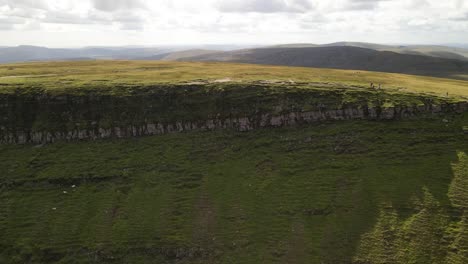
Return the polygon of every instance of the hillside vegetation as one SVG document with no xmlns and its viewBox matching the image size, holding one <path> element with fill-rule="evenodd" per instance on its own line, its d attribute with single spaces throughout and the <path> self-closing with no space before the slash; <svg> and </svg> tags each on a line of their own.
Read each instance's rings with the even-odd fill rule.
<svg viewBox="0 0 468 264">
<path fill-rule="evenodd" d="M 183 129 L 148 137 L 137 133 L 124 139 L 114 135 L 106 139 L 79 137 L 75 140 L 58 140 L 50 144 L 0 144 L 0 263 L 176 263 L 180 264 L 237 263 L 416 264 L 460 264 L 468 262 L 468 116 L 466 105 L 468 86 L 466 81 L 386 73 L 219 63 L 192 63 L 129 61 L 86 61 L 0 65 L 0 132 L 44 132 L 96 130 L 126 126 L 134 133 L 138 125 L 154 122 L 186 122 L 191 125 L 209 119 L 232 119 L 240 116 L 257 123 L 262 115 L 282 115 L 294 121 L 280 127 L 259 127 L 241 132 L 222 123 L 219 129 L 206 131 Z M 300 123 L 292 113 L 339 111 L 348 108 L 385 113 L 385 109 L 417 109 L 406 117 L 395 115 L 388 119 L 366 116 L 356 119 L 319 119 L 309 123 Z M 428 111 L 416 113 L 421 108 Z"/>
<path fill-rule="evenodd" d="M 467 243 L 467 195 L 468 141 L 461 128 L 468 120 L 466 115 L 451 118 L 447 125 L 440 120 L 382 122 L 350 121 L 287 129 L 261 130 L 245 133 L 225 131 L 221 132 L 187 133 L 132 139 L 74 143 L 60 143 L 42 146 L 0 146 L 0 166 L 2 170 L 0 198 L 0 262 L 6 263 L 291 263 L 464 263 L 468 260 Z"/>
</svg>

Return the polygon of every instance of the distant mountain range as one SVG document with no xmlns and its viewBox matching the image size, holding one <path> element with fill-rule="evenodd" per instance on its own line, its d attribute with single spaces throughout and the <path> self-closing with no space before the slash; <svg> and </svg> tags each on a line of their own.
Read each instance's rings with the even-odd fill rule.
<svg viewBox="0 0 468 264">
<path fill-rule="evenodd" d="M 132 46 L 118 47 L 98 47 L 72 48 L 50 48 L 34 46 L 23 45 L 15 47 L 0 47 L 0 63 L 6 63 L 55 60 L 95 59 L 121 59 L 128 60 L 149 59 L 153 58 L 158 59 L 158 56 L 164 54 L 168 55 L 173 52 L 176 52 L 197 49 L 224 51 L 255 47 L 251 45 L 246 45 L 242 46 L 236 45 L 209 45 L 187 46 L 171 46 L 149 47 Z M 196 54 L 184 53 L 187 55 L 200 55 L 203 53 L 194 53 Z"/>
<path fill-rule="evenodd" d="M 0 63 L 49 60 L 59 60 L 82 59 L 135 59 L 173 51 L 169 49 L 153 48 L 118 48 L 98 47 L 94 47 L 75 49 L 60 49 L 31 46 L 19 46 L 17 47 L 12 47 L 0 48 Z"/>
<path fill-rule="evenodd" d="M 56 49 L 32 46 L 0 47 L 0 63 L 51 60 L 76 60 L 99 59 L 153 60 L 188 61 L 217 61 L 275 65 L 362 70 L 413 74 L 462 79 L 468 79 L 468 49 L 458 47 L 421 45 L 403 45 L 397 46 L 355 42 L 338 42 L 324 45 L 306 44 L 290 44 L 262 47 L 246 48 L 246 46 L 224 46 L 220 45 L 141 47 L 136 46 L 116 47 L 89 47 L 77 49 Z"/>
</svg>

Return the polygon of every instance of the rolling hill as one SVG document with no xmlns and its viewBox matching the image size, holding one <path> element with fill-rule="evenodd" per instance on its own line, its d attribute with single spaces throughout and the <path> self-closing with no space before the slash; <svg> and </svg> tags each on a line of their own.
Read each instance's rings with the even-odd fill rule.
<svg viewBox="0 0 468 264">
<path fill-rule="evenodd" d="M 403 54 L 421 55 L 451 59 L 464 60 L 468 60 L 468 49 L 462 47 L 435 45 L 387 45 L 370 43 L 358 42 L 337 42 L 333 43 L 320 45 L 312 44 L 303 43 L 305 44 L 291 44 L 277 45 L 272 47 L 279 48 L 311 47 L 341 47 L 345 46 L 365 48 L 380 51 L 390 51 Z"/>
<path fill-rule="evenodd" d="M 216 61 L 295 66 L 362 70 L 401 73 L 453 78 L 458 79 L 468 79 L 468 59 L 466 58 L 468 51 L 462 48 L 439 46 L 396 46 L 354 42 L 339 42 L 324 45 L 306 44 L 288 44 L 271 47 L 247 49 L 235 49 L 236 47 L 209 45 L 202 45 L 198 47 L 171 46 L 151 47 L 90 47 L 75 49 L 56 49 L 32 46 L 4 47 L 0 49 L 0 63 L 31 61 L 69 60 L 97 60 L 101 59 L 120 60 L 156 60 L 179 61 Z"/>
<path fill-rule="evenodd" d="M 186 58 L 190 58 L 191 57 L 207 55 L 216 53 L 220 53 L 222 51 L 216 50 L 192 49 L 194 50 L 186 50 L 180 51 L 161 54 L 149 57 L 143 58 L 145 60 L 155 60 L 170 61 L 174 61 Z"/>
<path fill-rule="evenodd" d="M 468 81 L 389 73 L 212 62 L 126 61 L 75 61 L 71 62 L 43 62 L 0 65 L 0 253 L 0 263 L 161 263 L 165 264 L 274 263 L 376 264 L 380 263 L 449 264 L 468 263 Z M 381 88 L 369 86 L 370 82 L 382 84 Z"/>
<path fill-rule="evenodd" d="M 468 62 L 464 61 L 438 58 L 427 56 L 413 55 L 384 51 L 377 51 L 370 49 L 347 46 L 331 46 L 329 47 L 307 47 L 285 48 L 266 48 L 234 51 L 197 56 L 179 59 L 190 61 L 211 61 L 234 62 L 275 65 L 347 69 L 372 71 L 389 72 L 422 75 L 458 78 L 466 79 L 468 71 Z"/>
</svg>

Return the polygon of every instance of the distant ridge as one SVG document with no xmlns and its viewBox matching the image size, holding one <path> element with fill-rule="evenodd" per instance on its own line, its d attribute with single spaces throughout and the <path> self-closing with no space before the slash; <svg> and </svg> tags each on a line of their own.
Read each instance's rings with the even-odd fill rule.
<svg viewBox="0 0 468 264">
<path fill-rule="evenodd" d="M 190 50 L 179 51 L 168 53 L 160 54 L 153 56 L 145 58 L 143 59 L 148 60 L 168 60 L 170 61 L 177 60 L 190 57 L 207 55 L 216 53 L 220 53 L 220 51 L 216 50 L 193 49 L 192 49 Z"/>
<path fill-rule="evenodd" d="M 468 73 L 468 61 L 432 57 L 430 56 L 405 54 L 387 51 L 378 51 L 365 48 L 349 46 L 322 46 L 320 47 L 278 48 L 263 48 L 211 54 L 180 59 L 190 61 L 212 61 L 235 62 L 259 64 L 293 66 L 325 68 L 348 69 L 400 73 L 422 75 L 445 77 L 466 78 L 454 75 L 462 75 Z"/>
<path fill-rule="evenodd" d="M 387 45 L 358 42 L 337 42 L 323 45 L 304 43 L 287 44 L 265 47 L 244 46 L 250 49 L 238 49 L 242 46 L 212 45 L 186 46 L 170 46 L 148 47 L 134 46 L 112 47 L 100 46 L 70 49 L 50 48 L 27 45 L 0 48 L 0 63 L 60 60 L 86 60 L 107 59 L 130 60 L 157 60 L 180 61 L 216 61 L 310 67 L 363 70 L 413 74 L 460 79 L 468 80 L 468 49 L 454 47 L 430 45 Z"/>
<path fill-rule="evenodd" d="M 153 47 L 131 46 L 92 46 L 81 48 L 51 48 L 27 45 L 21 45 L 14 47 L 0 47 L 0 63 L 11 63 L 18 62 L 39 61 L 62 60 L 72 60 L 73 58 L 96 59 L 144 60 L 149 59 L 154 60 L 158 60 L 167 56 L 171 60 L 187 57 L 206 54 L 217 51 L 237 50 L 243 48 L 252 48 L 257 46 L 247 45 L 165 45 Z M 178 54 L 171 54 L 175 52 L 181 52 Z"/>
<path fill-rule="evenodd" d="M 132 48 L 100 47 L 92 47 L 76 49 L 71 49 L 49 48 L 36 46 L 22 45 L 21 46 L 0 48 L 0 63 L 22 62 L 33 61 L 60 60 L 74 60 L 75 58 L 86 59 L 136 59 L 151 56 L 156 54 L 167 53 L 173 51 L 169 49 L 153 48 Z"/>
<path fill-rule="evenodd" d="M 344 41 L 342 42 L 338 42 L 327 44 L 320 45 L 304 43 L 294 44 L 286 44 L 273 46 L 270 48 L 291 48 L 314 47 L 339 47 L 344 46 L 357 47 L 371 49 L 379 51 L 390 51 L 403 54 L 422 55 L 451 59 L 466 60 L 468 61 L 468 48 L 446 46 L 436 45 L 389 45 L 379 44 L 360 42 L 348 42 Z"/>
</svg>

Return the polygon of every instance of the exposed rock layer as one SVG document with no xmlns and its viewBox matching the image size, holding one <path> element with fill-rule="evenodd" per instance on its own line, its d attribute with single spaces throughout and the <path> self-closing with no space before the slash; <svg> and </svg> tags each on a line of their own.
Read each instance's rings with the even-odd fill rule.
<svg viewBox="0 0 468 264">
<path fill-rule="evenodd" d="M 107 97 L 103 98 L 88 96 L 57 96 L 37 95 L 32 97 L 12 96 L 0 98 L 0 109 L 3 113 L 0 125 L 0 144 L 41 144 L 59 141 L 86 140 L 135 137 L 196 130 L 201 131 L 221 129 L 233 129 L 239 131 L 248 131 L 260 128 L 291 126 L 325 121 L 358 119 L 367 120 L 390 120 L 432 116 L 447 113 L 462 113 L 468 110 L 468 102 L 448 103 L 435 103 L 430 100 L 424 102 L 424 105 L 407 105 L 388 107 L 365 103 L 344 105 L 319 103 L 311 106 L 303 101 L 299 102 L 284 97 L 275 103 L 257 101 L 255 105 L 248 105 L 241 109 L 235 108 L 237 101 L 198 101 L 194 103 L 188 103 L 172 96 L 158 97 L 144 97 L 140 96 L 121 98 L 117 103 Z"/>
</svg>

